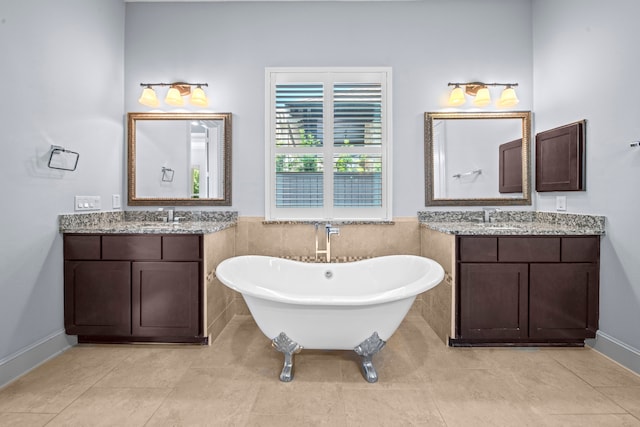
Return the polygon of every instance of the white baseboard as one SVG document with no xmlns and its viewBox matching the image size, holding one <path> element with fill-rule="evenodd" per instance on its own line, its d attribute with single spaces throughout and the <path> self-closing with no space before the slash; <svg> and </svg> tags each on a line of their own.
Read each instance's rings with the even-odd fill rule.
<svg viewBox="0 0 640 427">
<path fill-rule="evenodd" d="M 4 386 L 50 359 L 56 356 L 77 343 L 77 337 L 66 335 L 64 330 L 60 330 L 0 360 L 0 387 Z"/>
<path fill-rule="evenodd" d="M 596 338 L 593 340 L 588 340 L 587 344 L 597 351 L 628 369 L 640 375 L 640 350 L 632 347 L 601 331 L 597 331 Z"/>
</svg>

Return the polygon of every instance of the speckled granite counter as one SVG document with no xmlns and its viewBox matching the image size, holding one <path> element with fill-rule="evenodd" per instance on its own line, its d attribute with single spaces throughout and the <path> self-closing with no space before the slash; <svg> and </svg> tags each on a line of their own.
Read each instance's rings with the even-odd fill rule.
<svg viewBox="0 0 640 427">
<path fill-rule="evenodd" d="M 175 216 L 180 218 L 179 222 L 171 223 L 161 221 L 167 212 L 151 211 L 116 211 L 114 212 L 98 212 L 62 215 L 59 216 L 59 232 L 64 233 L 122 234 L 205 234 L 214 233 L 237 225 L 237 212 L 227 211 L 175 211 Z"/>
<path fill-rule="evenodd" d="M 423 211 L 417 213 L 421 226 L 444 233 L 458 235 L 603 235 L 605 231 L 605 217 L 593 215 L 567 214 L 551 212 L 517 211 L 503 211 L 491 212 L 491 222 L 487 223 L 483 222 L 484 211 Z"/>
</svg>

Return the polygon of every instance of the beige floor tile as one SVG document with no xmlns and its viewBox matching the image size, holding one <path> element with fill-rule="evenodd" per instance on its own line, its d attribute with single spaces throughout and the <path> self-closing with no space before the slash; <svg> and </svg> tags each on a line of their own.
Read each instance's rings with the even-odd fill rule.
<svg viewBox="0 0 640 427">
<path fill-rule="evenodd" d="M 255 325 L 248 325 L 232 320 L 224 329 L 218 338 L 208 346 L 204 346 L 198 351 L 191 354 L 189 361 L 190 367 L 199 368 L 212 368 L 214 369 L 223 367 L 232 368 L 242 362 L 247 356 L 247 348 L 255 339 L 264 337 Z"/>
<path fill-rule="evenodd" d="M 209 369 L 191 368 L 177 384 L 149 421 L 147 426 L 188 425 L 244 425 L 248 414 L 258 392 L 258 388 L 249 383 L 236 381 L 227 375 L 224 368 L 216 369 Z"/>
<path fill-rule="evenodd" d="M 111 372 L 126 356 L 126 351 L 119 347 L 95 346 L 79 346 L 69 350 L 52 360 L 42 365 L 0 390 L 0 412 L 15 412 L 58 413 L 88 389 Z"/>
<path fill-rule="evenodd" d="M 275 350 L 271 345 L 271 341 L 258 331 L 261 335 L 244 347 L 244 354 L 235 368 L 236 376 L 240 381 L 249 381 L 254 383 L 271 382 L 278 378 L 282 369 L 284 358 L 283 354 Z M 294 355 L 294 367 L 297 362 L 297 355 Z"/>
<path fill-rule="evenodd" d="M 275 380 L 271 383 L 260 384 L 256 400 L 250 411 L 255 414 L 278 415 L 306 415 L 337 417 L 344 416 L 345 412 L 344 404 L 340 387 L 337 383 L 318 383 L 298 382 L 294 381 L 285 383 Z"/>
<path fill-rule="evenodd" d="M 636 427 L 640 426 L 640 420 L 628 414 L 601 414 L 589 415 L 580 414 L 576 415 L 548 415 L 543 417 L 544 426 L 549 427 L 632 427 Z"/>
<path fill-rule="evenodd" d="M 593 386 L 595 387 L 608 386 L 640 386 L 640 376 L 618 365 L 596 351 L 587 347 L 579 349 L 552 349 L 548 350 L 549 354 L 560 363 Z"/>
<path fill-rule="evenodd" d="M 419 367 L 423 375 L 427 375 L 430 371 L 435 370 L 468 369 L 491 369 L 496 368 L 496 364 L 492 359 L 489 353 L 472 348 L 455 348 L 443 346 L 437 347 L 434 346 L 428 349 L 422 356 Z"/>
<path fill-rule="evenodd" d="M 545 414 L 609 414 L 624 413 L 625 410 L 603 394 L 598 391 L 573 373 L 559 364 L 554 365 L 544 364 L 534 368 L 512 368 L 499 371 L 500 375 L 510 383 L 510 387 L 538 413 Z"/>
<path fill-rule="evenodd" d="M 640 419 L 640 387 L 596 387 L 597 390 L 608 397 L 631 414 Z"/>
<path fill-rule="evenodd" d="M 44 426 L 56 415 L 54 414 L 20 413 L 0 413 L 0 427 L 39 427 Z"/>
<path fill-rule="evenodd" d="M 95 385 L 99 387 L 136 388 L 171 388 L 180 380 L 190 366 L 191 358 L 202 349 L 195 346 L 150 346 L 138 346 L 110 372 Z"/>
<path fill-rule="evenodd" d="M 541 418 L 530 408 L 528 404 L 511 385 L 510 381 L 498 372 L 490 370 L 462 369 L 436 370 L 430 372 L 429 380 L 434 400 L 447 426 L 537 426 L 541 425 Z"/>
<path fill-rule="evenodd" d="M 353 387 L 349 385 L 342 386 L 347 422 L 348 426 L 417 426 L 446 426 L 430 392 L 421 388 L 414 389 L 404 388 L 382 388 L 371 386 L 366 389 L 359 387 Z"/>
<path fill-rule="evenodd" d="M 204 368 L 209 367 L 229 367 L 241 363 L 249 356 L 249 352 L 256 346 L 268 346 L 270 343 L 258 328 L 253 320 L 250 316 L 235 316 L 224 329 L 214 342 L 210 345 L 208 351 L 202 352 L 192 362 L 191 366 Z"/>
<path fill-rule="evenodd" d="M 7 412 L 12 411 L 17 412 L 52 413 L 57 413 L 66 407 L 94 384 L 97 378 L 89 378 L 73 379 L 57 375 L 51 379 L 38 382 L 31 376 L 19 379 L 0 391 L 0 412 Z"/>
<path fill-rule="evenodd" d="M 172 389 L 124 388 L 107 388 L 93 387 L 87 391 L 51 421 L 46 427 L 61 426 L 144 426 Z"/>
<path fill-rule="evenodd" d="M 342 381 L 342 374 L 341 363 L 347 356 L 345 351 L 329 351 L 307 350 L 302 350 L 300 353 L 294 356 L 294 378 L 296 382 L 305 382 L 328 383 L 338 382 Z M 284 354 L 278 353 L 281 359 L 281 365 L 284 361 Z"/>
<path fill-rule="evenodd" d="M 338 427 L 347 425 L 344 414 L 319 415 L 315 414 L 289 414 L 285 415 L 279 414 L 263 414 L 251 413 L 247 418 L 246 423 L 246 427 L 271 427 L 294 426 L 321 426 Z"/>
</svg>

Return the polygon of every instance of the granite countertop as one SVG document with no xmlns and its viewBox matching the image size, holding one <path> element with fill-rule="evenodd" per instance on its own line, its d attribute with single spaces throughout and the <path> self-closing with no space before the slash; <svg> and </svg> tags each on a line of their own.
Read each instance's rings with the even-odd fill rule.
<svg viewBox="0 0 640 427">
<path fill-rule="evenodd" d="M 418 214 L 421 226 L 437 231 L 449 234 L 462 235 L 605 235 L 605 220 L 604 216 L 554 213 L 556 212 L 508 211 L 491 212 L 491 222 L 483 222 L 484 211 L 443 212 L 419 212 Z"/>
<path fill-rule="evenodd" d="M 99 212 L 78 214 L 60 215 L 59 220 L 59 232 L 64 233 L 99 234 L 205 234 L 214 233 L 237 225 L 237 212 L 176 211 L 174 216 L 183 218 L 178 222 L 162 222 L 163 217 L 167 213 L 154 211 L 117 211 L 115 212 Z"/>
</svg>

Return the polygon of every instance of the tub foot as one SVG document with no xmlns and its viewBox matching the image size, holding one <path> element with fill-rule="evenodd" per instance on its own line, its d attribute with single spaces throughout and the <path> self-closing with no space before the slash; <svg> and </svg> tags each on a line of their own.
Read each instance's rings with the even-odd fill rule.
<svg viewBox="0 0 640 427">
<path fill-rule="evenodd" d="M 274 338 L 272 341 L 273 348 L 283 353 L 285 358 L 283 368 L 279 378 L 284 382 L 290 382 L 293 378 L 293 355 L 301 351 L 302 347 L 297 343 L 293 341 L 283 332 L 281 332 L 278 337 Z"/>
<path fill-rule="evenodd" d="M 385 346 L 386 342 L 380 339 L 376 331 L 370 337 L 353 349 L 361 358 L 361 366 L 364 377 L 370 383 L 374 383 L 378 381 L 378 376 L 372 361 L 372 357 L 377 353 Z"/>
</svg>

